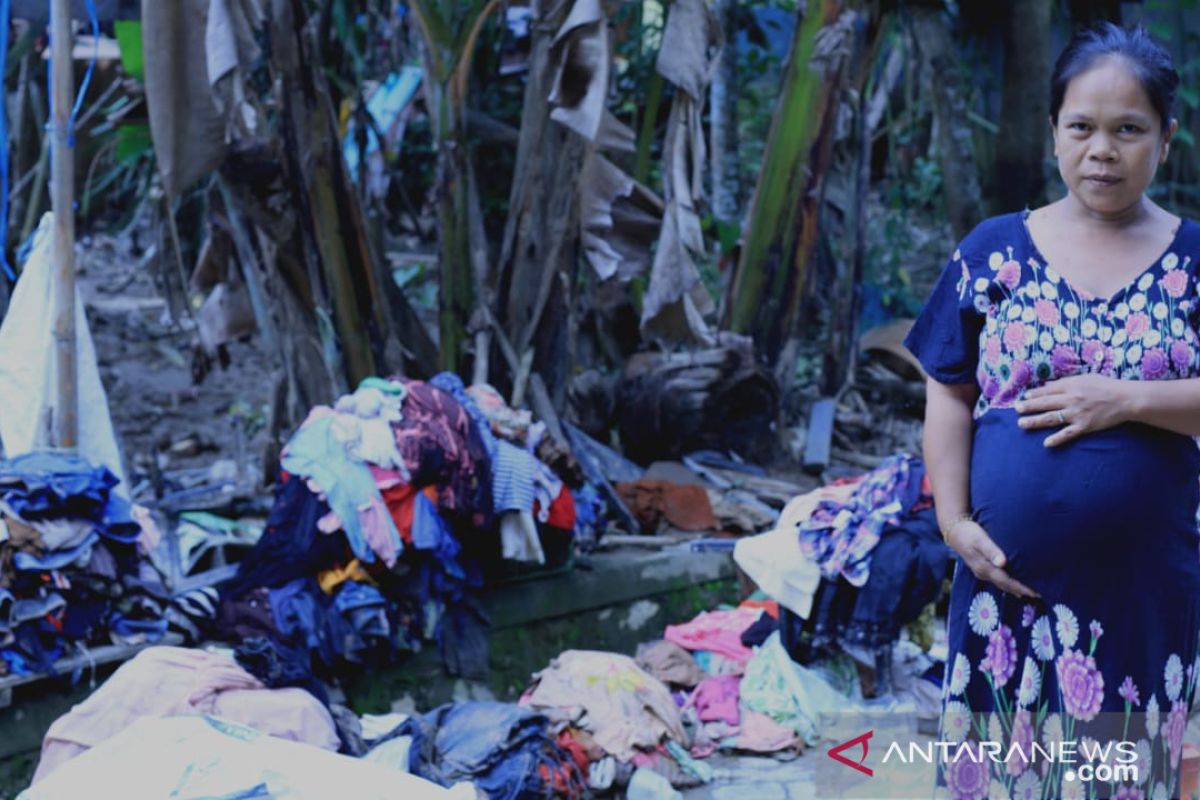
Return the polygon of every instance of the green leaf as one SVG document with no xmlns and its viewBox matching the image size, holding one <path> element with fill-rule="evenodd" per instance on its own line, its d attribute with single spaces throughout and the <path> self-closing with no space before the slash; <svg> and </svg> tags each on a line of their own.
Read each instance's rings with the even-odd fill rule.
<svg viewBox="0 0 1200 800">
<path fill-rule="evenodd" d="M 1200 106 L 1200 91 L 1194 88 L 1186 87 L 1179 87 L 1179 95 L 1188 107 L 1194 109 Z"/>
<path fill-rule="evenodd" d="M 1192 133 L 1186 129 L 1180 127 L 1176 132 L 1175 139 L 1191 148 L 1195 148 L 1195 139 Z"/>
</svg>

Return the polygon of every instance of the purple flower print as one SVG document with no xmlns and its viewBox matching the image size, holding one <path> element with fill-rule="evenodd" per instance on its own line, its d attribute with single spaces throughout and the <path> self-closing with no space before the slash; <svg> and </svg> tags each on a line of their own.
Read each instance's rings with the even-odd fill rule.
<svg viewBox="0 0 1200 800">
<path fill-rule="evenodd" d="M 1145 351 L 1141 365 L 1142 379 L 1147 380 L 1159 380 L 1166 376 L 1169 370 L 1169 364 L 1167 354 L 1160 348 L 1155 348 Z"/>
<path fill-rule="evenodd" d="M 1176 700 L 1172 704 L 1167 720 L 1163 723 L 1161 731 L 1163 737 L 1168 746 L 1170 757 L 1169 763 L 1172 769 L 1178 767 L 1183 741 L 1184 733 L 1186 726 L 1186 706 L 1182 700 Z"/>
<path fill-rule="evenodd" d="M 1027 329 L 1025 325 L 1019 322 L 1010 322 L 1004 327 L 1003 337 L 1004 343 L 1010 352 L 1016 352 L 1025 349 L 1027 338 Z"/>
<path fill-rule="evenodd" d="M 1130 315 L 1125 322 L 1125 329 L 1127 336 L 1130 341 L 1136 341 L 1141 339 L 1150 327 L 1150 316 L 1144 312 L 1139 312 Z"/>
<path fill-rule="evenodd" d="M 1002 264 L 998 272 L 997 279 L 1004 285 L 1011 290 L 1016 288 L 1020 281 L 1020 266 L 1018 262 L 1012 260 L 1008 260 Z"/>
<path fill-rule="evenodd" d="M 1027 361 L 1018 360 L 1013 362 L 1011 369 L 1011 385 L 1018 389 L 1022 389 L 1028 386 L 1031 382 L 1033 378 L 1033 371 L 1031 366 Z"/>
<path fill-rule="evenodd" d="M 994 378 L 988 378 L 984 384 L 983 388 L 983 392 L 985 399 L 991 402 L 999 392 L 1000 388 L 1000 383 Z"/>
<path fill-rule="evenodd" d="M 1014 714 L 1012 722 L 1012 730 L 1009 751 L 1014 747 L 1018 747 L 1020 751 L 1013 751 L 1012 757 L 1007 759 L 1006 766 L 1007 772 L 1014 777 L 1019 775 L 1027 769 L 1029 761 L 1026 754 L 1032 753 L 1034 733 L 1029 709 L 1021 709 Z"/>
<path fill-rule="evenodd" d="M 1179 373 L 1186 374 L 1193 360 L 1193 354 L 1192 350 L 1187 343 L 1181 340 L 1174 340 L 1170 347 L 1170 355 L 1171 361 L 1175 368 Z"/>
<path fill-rule="evenodd" d="M 1081 357 L 1084 364 L 1090 369 L 1096 371 L 1100 370 L 1108 356 L 1107 349 L 1104 344 L 1096 340 L 1088 340 L 1083 343 L 1081 350 Z"/>
<path fill-rule="evenodd" d="M 1089 625 L 1089 631 L 1094 644 L 1103 634 L 1103 628 L 1101 624 L 1098 620 L 1092 620 Z"/>
<path fill-rule="evenodd" d="M 990 760 L 984 756 L 978 745 L 968 744 L 956 751 L 958 757 L 947 765 L 945 775 L 947 788 L 952 798 L 978 798 L 987 796 L 989 784 L 989 770 Z"/>
<path fill-rule="evenodd" d="M 1057 660 L 1056 665 L 1059 684 L 1065 710 L 1072 716 L 1081 721 L 1090 721 L 1096 716 L 1100 709 L 1103 697 L 1104 682 L 1103 677 L 1097 668 L 1093 657 L 1084 655 L 1077 650 L 1067 650 Z"/>
<path fill-rule="evenodd" d="M 1137 707 L 1140 703 L 1140 696 L 1139 691 L 1131 676 L 1126 676 L 1118 690 L 1118 694 L 1131 705 Z"/>
<path fill-rule="evenodd" d="M 1022 618 L 1021 623 L 1022 627 L 1030 627 L 1033 623 L 1036 615 L 1036 611 L 1032 605 L 1025 604 L 1022 611 Z"/>
<path fill-rule="evenodd" d="M 1050 327 L 1057 325 L 1060 320 L 1060 314 L 1057 306 L 1051 301 L 1043 298 L 1038 300 L 1035 304 L 1035 314 L 1040 324 Z"/>
<path fill-rule="evenodd" d="M 992 632 L 985 650 L 985 657 L 980 664 L 981 670 L 991 673 L 994 685 L 998 687 L 1004 686 L 1016 671 L 1016 645 L 1011 629 L 1006 625 L 1001 625 Z"/>
<path fill-rule="evenodd" d="M 1185 294 L 1188 282 L 1186 272 L 1180 269 L 1174 269 L 1167 272 L 1161 281 L 1168 294 L 1173 298 L 1180 298 Z"/>
<path fill-rule="evenodd" d="M 986 361 L 994 367 L 998 366 L 1001 356 L 1001 342 L 999 337 L 995 336 L 988 336 L 985 341 L 984 348 L 984 356 Z"/>
<path fill-rule="evenodd" d="M 1080 360 L 1074 349 L 1066 345 L 1060 344 L 1053 349 L 1051 360 L 1054 372 L 1057 377 L 1061 377 L 1074 374 L 1079 370 L 1080 364 Z"/>
<path fill-rule="evenodd" d="M 1133 786 L 1123 785 L 1117 789 L 1116 793 L 1112 795 L 1113 800 L 1145 800 L 1145 796 L 1141 789 Z"/>
</svg>

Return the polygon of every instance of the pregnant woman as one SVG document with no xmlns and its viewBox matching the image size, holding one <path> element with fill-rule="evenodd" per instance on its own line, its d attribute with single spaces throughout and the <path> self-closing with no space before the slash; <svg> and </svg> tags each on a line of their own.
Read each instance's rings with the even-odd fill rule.
<svg viewBox="0 0 1200 800">
<path fill-rule="evenodd" d="M 943 534 L 959 557 L 952 588 L 942 739 L 966 743 L 960 754 L 980 753 L 980 742 L 1001 741 L 1005 758 L 950 758 L 939 771 L 939 791 L 952 797 L 1177 797 L 1183 734 L 1200 668 L 1200 541 L 1195 517 L 1200 496 L 1200 406 L 1200 227 L 1157 206 L 1145 194 L 1177 128 L 1170 110 L 1179 79 L 1169 56 L 1142 31 L 1106 25 L 1075 35 L 1058 59 L 1051 84 L 1050 125 L 1066 197 L 1043 208 L 987 219 L 959 244 L 906 343 L 929 374 L 924 449 Z M 1067 740 L 1084 750 L 1054 761 L 1031 747 Z M 1090 760 L 1101 776 L 1088 781 L 1074 768 Z"/>
</svg>

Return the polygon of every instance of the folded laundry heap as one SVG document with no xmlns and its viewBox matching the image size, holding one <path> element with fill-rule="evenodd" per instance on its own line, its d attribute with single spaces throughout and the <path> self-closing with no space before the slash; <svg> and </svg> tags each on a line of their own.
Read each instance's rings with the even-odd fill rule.
<svg viewBox="0 0 1200 800">
<path fill-rule="evenodd" d="M 283 449 L 276 500 L 260 540 L 241 560 L 236 576 L 220 586 L 220 603 L 214 618 L 197 621 L 209 634 L 232 641 L 261 636 L 311 661 L 312 672 L 329 677 L 342 667 L 391 660 L 396 650 L 418 650 L 430 641 L 439 643 L 450 674 L 481 678 L 487 672 L 486 618 L 472 596 L 501 560 L 556 564 L 565 563 L 577 520 L 572 488 L 582 488 L 568 460 L 555 456 L 561 475 L 543 461 L 545 426 L 506 406 L 490 386 L 465 387 L 459 377 L 445 372 L 430 381 L 371 378 L 330 407 L 316 407 Z M 589 499 L 587 521 L 599 524 Z"/>
<path fill-rule="evenodd" d="M 119 481 L 106 466 L 94 466 L 78 456 L 35 451 L 0 463 L 0 674 L 53 673 L 55 660 L 74 651 L 105 644 L 156 641 L 168 630 L 168 595 L 157 573 L 139 553 L 138 543 L 150 544 L 129 503 L 114 491 Z"/>
</svg>

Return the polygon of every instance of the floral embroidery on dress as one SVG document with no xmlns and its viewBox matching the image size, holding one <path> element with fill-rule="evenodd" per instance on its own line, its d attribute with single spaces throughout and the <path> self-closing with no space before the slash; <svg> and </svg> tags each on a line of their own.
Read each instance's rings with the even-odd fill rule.
<svg viewBox="0 0 1200 800">
<path fill-rule="evenodd" d="M 1050 267 L 1031 255 L 1022 265 L 1014 257 L 1013 246 L 986 255 L 986 265 L 969 263 L 960 248 L 951 258 L 960 265 L 961 277 L 957 285 L 960 301 L 972 305 L 985 319 L 979 338 L 977 378 L 982 390 L 974 412 L 976 419 L 991 408 L 1011 408 L 1025 391 L 1055 378 L 1091 373 L 1124 379 L 1153 380 L 1190 377 L 1200 365 L 1200 341 L 1188 319 L 1200 309 L 1200 289 L 1189 273 L 1190 258 L 1170 252 L 1106 301 L 1074 288 Z"/>
<path fill-rule="evenodd" d="M 1172 797 L 1176 786 L 1188 713 L 1200 673 L 1200 659 L 1186 667 L 1178 652 L 1169 654 L 1162 667 L 1160 687 L 1139 687 L 1128 674 L 1118 686 L 1107 686 L 1094 658 L 1105 630 L 1100 620 L 1090 620 L 1085 629 L 1072 609 L 1060 602 L 1043 615 L 1027 603 L 1021 611 L 1019 631 L 1028 627 L 1030 655 L 1019 656 L 1013 630 L 1001 620 L 995 596 L 987 589 L 973 595 L 968 614 L 971 633 L 986 641 L 981 659 L 974 666 L 963 652 L 953 653 L 945 684 L 940 739 L 956 744 L 951 758 L 941 766 L 940 789 L 951 798 L 1137 798 Z M 1082 759 L 1111 767 L 1136 766 L 1137 782 L 1063 777 L 1069 765 L 1037 758 L 1035 744 L 1047 751 L 1066 742 L 1079 742 Z M 1123 703 L 1124 712 L 1107 715 L 1123 728 L 1105 744 L 1089 735 L 1106 696 L 1115 694 Z M 986 686 L 987 710 L 974 711 L 970 704 L 971 687 L 981 680 Z M 998 762 L 982 754 L 980 739 L 1001 743 L 1006 757 Z M 1118 740 L 1136 752 L 1121 752 L 1115 746 Z"/>
</svg>

